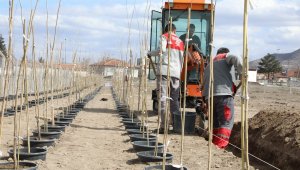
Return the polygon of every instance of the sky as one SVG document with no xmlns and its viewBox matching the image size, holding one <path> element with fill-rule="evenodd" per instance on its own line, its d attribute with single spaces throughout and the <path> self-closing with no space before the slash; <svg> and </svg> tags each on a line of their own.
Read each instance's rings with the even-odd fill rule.
<svg viewBox="0 0 300 170">
<path fill-rule="evenodd" d="M 133 57 L 139 57 L 141 53 L 141 43 L 148 47 L 149 42 L 144 43 L 145 37 L 149 36 L 149 17 L 152 10 L 160 10 L 163 4 L 161 0 L 62 0 L 58 23 L 58 27 L 55 46 L 55 56 L 58 56 L 61 48 L 63 58 L 66 58 L 67 62 L 71 62 L 73 53 L 77 51 L 78 59 L 91 58 L 91 62 L 97 62 L 104 56 L 109 56 L 115 58 L 128 59 L 129 51 L 128 49 L 132 49 Z M 286 53 L 294 51 L 300 48 L 300 0 L 252 0 L 253 8 L 249 9 L 249 52 L 250 60 L 260 58 L 269 53 Z M 242 56 L 243 30 L 243 0 L 217 0 L 216 9 L 216 17 L 214 43 L 215 49 L 222 47 L 228 47 L 235 55 Z M 39 2 L 34 20 L 34 29 L 35 43 L 37 54 L 40 58 L 46 56 L 46 21 L 47 15 L 46 0 L 39 0 Z M 19 0 L 15 0 L 14 23 L 13 37 L 14 51 L 16 58 L 22 57 L 22 41 L 21 10 Z M 8 35 L 8 0 L 0 0 L 0 32 L 7 43 Z M 57 8 L 60 0 L 48 0 L 49 30 L 49 41 L 53 43 Z M 28 23 L 30 11 L 34 6 L 35 0 L 20 0 L 22 4 L 23 13 L 23 17 Z M 31 58 L 30 50 L 27 57 Z M 30 43 L 33 41 L 29 38 Z"/>
</svg>

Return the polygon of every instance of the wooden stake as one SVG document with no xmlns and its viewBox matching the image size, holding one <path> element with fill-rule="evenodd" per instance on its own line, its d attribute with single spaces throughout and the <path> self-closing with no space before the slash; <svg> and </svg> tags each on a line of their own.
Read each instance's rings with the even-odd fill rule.
<svg viewBox="0 0 300 170">
<path fill-rule="evenodd" d="M 209 132 L 209 151 L 208 168 L 209 170 L 211 169 L 212 159 L 212 147 L 213 129 L 213 123 L 214 115 L 213 117 L 214 109 L 214 72 L 213 53 L 213 46 L 214 40 L 213 42 L 214 34 L 215 16 L 215 12 L 213 0 L 211 0 L 211 6 L 212 4 L 211 11 L 211 36 L 210 34 L 211 41 L 210 46 L 210 69 L 209 88 L 208 102 L 209 112 L 209 124 L 208 128 Z"/>
<path fill-rule="evenodd" d="M 183 165 L 183 154 L 184 146 L 183 148 L 184 140 L 185 124 L 186 104 L 186 97 L 187 89 L 186 91 L 187 81 L 187 65 L 189 52 L 188 51 L 189 44 L 189 40 L 190 22 L 191 12 L 191 8 L 188 8 L 188 20 L 187 25 L 186 42 L 185 52 L 184 61 L 184 69 L 185 67 L 184 71 L 183 69 L 185 77 L 184 80 L 183 100 L 183 111 L 181 117 L 181 148 L 180 161 L 180 165 Z"/>
<path fill-rule="evenodd" d="M 249 66 L 248 51 L 248 8 L 249 2 L 248 0 L 244 0 L 244 13 L 243 34 L 243 62 L 242 83 L 242 90 L 241 111 L 241 139 L 242 159 L 242 170 L 246 169 L 248 170 L 249 168 L 248 144 L 248 96 L 248 70 Z"/>
</svg>

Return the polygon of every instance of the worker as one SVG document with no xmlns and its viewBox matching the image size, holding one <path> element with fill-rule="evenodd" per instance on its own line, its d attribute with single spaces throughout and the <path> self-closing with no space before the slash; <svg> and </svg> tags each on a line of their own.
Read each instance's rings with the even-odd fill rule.
<svg viewBox="0 0 300 170">
<path fill-rule="evenodd" d="M 168 24 L 164 29 L 164 33 L 161 37 L 160 44 L 159 48 L 153 51 L 148 52 L 148 57 L 153 56 L 161 56 L 161 69 L 160 67 L 160 63 L 158 63 L 156 72 L 157 76 L 157 89 L 161 89 L 161 95 L 160 99 L 161 105 L 161 112 L 160 116 L 161 118 L 160 125 L 160 129 L 158 129 L 160 133 L 164 133 L 165 122 L 166 106 L 166 100 L 170 100 L 170 110 L 171 114 L 180 113 L 179 97 L 180 87 L 180 75 L 182 67 L 183 58 L 184 44 L 178 37 L 176 34 L 176 27 L 173 23 L 172 25 Z M 168 66 L 170 70 L 170 98 L 168 98 L 168 83 L 167 85 Z M 170 47 L 170 64 L 168 61 L 169 45 Z M 170 40 L 169 40 L 169 31 L 171 25 L 171 29 Z M 160 81 L 161 78 L 161 83 Z"/>
<path fill-rule="evenodd" d="M 236 79 L 235 78 L 235 69 L 240 78 L 241 77 L 242 69 L 242 65 L 238 57 L 234 55 L 229 53 L 229 48 L 222 48 L 218 49 L 216 57 L 213 59 L 214 69 L 214 75 L 213 108 L 213 142 L 216 146 L 220 148 L 224 148 L 228 145 L 230 136 L 234 121 L 234 95 L 236 92 L 239 85 L 236 87 L 234 83 Z M 209 86 L 210 68 L 210 64 L 204 69 L 204 88 L 203 95 L 205 98 L 206 103 L 208 102 Z"/>
<path fill-rule="evenodd" d="M 195 26 L 194 24 L 190 24 L 189 35 L 188 40 L 189 38 L 189 45 L 194 44 L 200 49 L 201 49 L 201 42 L 199 37 L 193 33 L 195 33 Z M 186 45 L 186 33 L 182 35 L 181 34 L 180 38 Z"/>
</svg>

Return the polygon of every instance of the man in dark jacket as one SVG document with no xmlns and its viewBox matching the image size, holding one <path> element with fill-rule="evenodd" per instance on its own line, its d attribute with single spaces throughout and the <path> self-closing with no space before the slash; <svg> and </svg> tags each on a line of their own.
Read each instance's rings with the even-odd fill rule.
<svg viewBox="0 0 300 170">
<path fill-rule="evenodd" d="M 225 48 L 220 48 L 217 52 L 217 56 L 213 59 L 214 69 L 214 93 L 213 98 L 214 96 L 213 131 L 213 143 L 220 148 L 224 148 L 228 145 L 230 136 L 234 121 L 234 95 L 237 89 L 234 83 L 235 79 L 235 69 L 240 77 L 242 73 L 242 65 L 238 57 L 229 53 L 229 49 Z M 208 100 L 209 88 L 210 64 L 205 68 L 204 75 L 204 88 L 203 95 L 206 101 Z"/>
</svg>

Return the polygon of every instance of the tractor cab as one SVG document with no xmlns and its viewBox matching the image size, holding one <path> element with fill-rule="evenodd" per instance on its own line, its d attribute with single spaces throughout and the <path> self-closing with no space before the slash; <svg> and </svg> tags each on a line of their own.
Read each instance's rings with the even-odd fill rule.
<svg viewBox="0 0 300 170">
<path fill-rule="evenodd" d="M 188 9 L 191 8 L 190 25 L 189 47 L 185 46 L 185 48 L 189 48 L 192 44 L 201 57 L 201 62 L 195 64 L 189 65 L 188 59 L 185 59 L 185 62 L 188 62 L 187 83 L 187 107 L 195 107 L 196 103 L 195 104 L 196 99 L 202 97 L 201 89 L 203 76 L 204 64 L 207 57 L 210 53 L 210 45 L 209 47 L 211 28 L 210 30 L 211 22 L 211 4 L 204 1 L 206 0 L 174 0 L 171 2 L 165 2 L 164 6 L 161 12 L 157 11 L 152 11 L 151 20 L 150 50 L 154 50 L 159 48 L 159 42 L 160 38 L 163 33 L 164 28 L 169 22 L 172 17 L 172 22 L 176 27 L 176 35 L 185 43 L 188 21 Z M 149 77 L 147 78 L 154 80 L 156 77 L 153 70 L 157 68 L 149 67 Z M 158 64 L 159 60 L 158 56 L 154 57 L 153 55 L 152 60 L 155 64 L 154 65 Z M 181 81 L 184 81 L 185 76 L 182 71 L 181 77 Z M 152 99 L 155 100 L 157 96 L 152 96 Z M 155 91 L 151 94 L 155 95 Z M 154 100 L 153 105 L 156 104 Z M 187 57 L 187 54 L 183 55 Z"/>
</svg>

